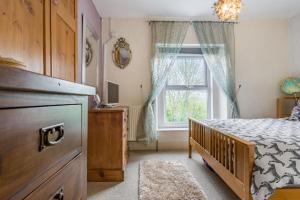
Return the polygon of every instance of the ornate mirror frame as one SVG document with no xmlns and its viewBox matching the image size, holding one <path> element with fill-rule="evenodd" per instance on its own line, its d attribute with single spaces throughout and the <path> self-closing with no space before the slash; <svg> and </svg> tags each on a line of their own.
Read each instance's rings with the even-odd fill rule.
<svg viewBox="0 0 300 200">
<path fill-rule="evenodd" d="M 85 49 L 85 61 L 84 59 L 85 63 L 85 67 L 88 67 L 90 64 L 92 60 L 94 55 L 94 51 L 93 50 L 90 42 L 88 38 L 86 38 Z"/>
<path fill-rule="evenodd" d="M 124 40 L 126 39 L 122 37 L 118 39 L 114 46 L 113 53 L 112 51 L 113 62 L 114 62 L 116 66 L 121 67 L 119 68 L 123 69 L 127 66 L 128 66 L 130 62 L 132 57 L 132 53 L 128 43 Z M 121 63 L 120 60 L 122 55 L 121 50 L 125 50 L 128 56 L 129 57 L 123 58 L 125 59 L 125 63 Z"/>
</svg>

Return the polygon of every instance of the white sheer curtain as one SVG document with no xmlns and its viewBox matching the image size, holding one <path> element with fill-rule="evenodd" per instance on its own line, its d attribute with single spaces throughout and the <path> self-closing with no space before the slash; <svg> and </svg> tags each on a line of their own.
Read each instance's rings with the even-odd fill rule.
<svg viewBox="0 0 300 200">
<path fill-rule="evenodd" d="M 149 142 L 155 141 L 157 138 L 156 124 L 155 101 L 158 96 L 161 92 L 166 83 L 168 76 L 173 65 L 176 57 L 179 52 L 181 48 L 187 32 L 190 22 L 181 22 L 159 21 L 151 22 L 152 44 L 152 56 L 151 63 L 152 85 L 150 94 L 144 106 L 140 119 L 140 126 L 138 133 L 138 139 L 143 139 Z"/>
<path fill-rule="evenodd" d="M 230 115 L 232 118 L 236 118 L 240 117 L 240 113 L 238 104 L 236 96 L 235 75 L 235 44 L 234 27 L 234 23 L 203 22 L 193 22 L 194 27 L 200 44 L 201 44 L 201 50 L 211 72 L 213 77 L 221 89 L 223 90 L 231 104 L 231 111 Z"/>
</svg>

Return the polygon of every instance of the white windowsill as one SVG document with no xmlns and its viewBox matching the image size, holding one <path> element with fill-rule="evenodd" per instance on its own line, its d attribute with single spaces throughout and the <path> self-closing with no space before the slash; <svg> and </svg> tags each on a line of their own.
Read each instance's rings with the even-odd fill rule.
<svg viewBox="0 0 300 200">
<path fill-rule="evenodd" d="M 175 132 L 188 131 L 188 128 L 183 127 L 181 128 L 176 128 L 170 127 L 172 128 L 158 128 L 157 131 L 160 132 L 167 132 L 174 131 Z"/>
</svg>

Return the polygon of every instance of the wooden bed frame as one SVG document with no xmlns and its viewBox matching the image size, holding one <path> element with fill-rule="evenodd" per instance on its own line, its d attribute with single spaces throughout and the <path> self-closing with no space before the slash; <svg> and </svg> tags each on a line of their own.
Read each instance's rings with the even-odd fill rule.
<svg viewBox="0 0 300 200">
<path fill-rule="evenodd" d="M 189 158 L 192 158 L 192 149 L 196 150 L 210 167 L 215 171 L 241 200 L 252 200 L 250 189 L 251 185 L 252 170 L 254 159 L 255 144 L 244 140 L 231 134 L 225 134 L 213 128 L 209 127 L 203 123 L 194 119 L 189 119 Z M 273 195 L 268 200 L 300 200 L 300 188 L 290 188 L 277 189 Z"/>
</svg>

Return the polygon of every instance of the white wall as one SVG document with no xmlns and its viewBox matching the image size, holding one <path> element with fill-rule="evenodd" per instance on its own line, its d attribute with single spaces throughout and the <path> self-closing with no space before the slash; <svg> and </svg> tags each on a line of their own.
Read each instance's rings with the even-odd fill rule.
<svg viewBox="0 0 300 200">
<path fill-rule="evenodd" d="M 280 20 L 268 20 L 264 21 L 247 21 L 239 23 L 236 27 L 236 72 L 237 84 L 242 84 L 242 88 L 238 97 L 240 104 L 242 117 L 247 118 L 275 117 L 276 109 L 276 99 L 280 94 L 279 85 L 280 81 L 290 75 L 288 65 L 288 21 Z M 126 38 L 132 50 L 133 55 L 131 64 L 123 70 L 116 67 L 113 63 L 111 57 L 112 46 L 117 41 L 114 39 L 108 44 L 107 53 L 107 76 L 109 80 L 116 82 L 120 84 L 120 103 L 130 105 L 140 104 L 148 94 L 150 89 L 150 68 L 149 64 L 150 56 L 150 45 L 151 39 L 150 28 L 147 22 L 143 19 L 112 19 L 112 31 L 118 34 L 118 37 L 122 36 Z M 164 133 L 162 131 L 159 143 L 164 148 L 173 147 L 182 148 L 186 147 L 186 139 L 185 134 L 181 134 L 168 141 L 169 137 L 165 137 L 170 132 Z M 197 38 L 191 25 L 184 43 L 189 44 L 197 44 Z M 103 42 L 108 38 L 108 19 L 103 19 Z M 143 84 L 143 92 L 141 92 L 139 84 Z M 177 144 L 182 139 L 182 145 Z"/>
<path fill-rule="evenodd" d="M 149 61 L 150 59 L 150 46 L 151 38 L 149 26 L 144 20 L 111 20 L 111 29 L 116 35 L 117 33 L 117 38 L 114 38 L 108 43 L 106 51 L 106 63 L 107 79 L 116 83 L 120 84 L 120 103 L 126 105 L 141 105 L 144 100 L 149 93 L 150 89 L 151 81 Z M 125 69 L 121 69 L 114 65 L 112 58 L 112 54 L 113 46 L 116 42 L 119 37 L 124 37 L 129 44 L 132 51 L 132 59 L 130 64 Z M 109 29 L 109 23 L 108 19 L 103 19 L 102 28 L 102 41 L 106 41 L 108 39 Z M 140 87 L 141 83 L 143 86 L 142 90 Z"/>
<path fill-rule="evenodd" d="M 289 63 L 290 67 L 289 69 L 292 76 L 300 76 L 300 15 L 298 15 L 289 20 Z"/>
<path fill-rule="evenodd" d="M 289 76 L 288 63 L 288 25 L 287 21 L 281 20 L 269 20 L 267 21 L 255 21 L 241 22 L 236 28 L 236 74 L 237 84 L 242 84 L 241 92 L 238 96 L 241 112 L 241 117 L 246 118 L 275 117 L 276 111 L 276 100 L 281 94 L 279 86 L 281 80 Z"/>
</svg>

